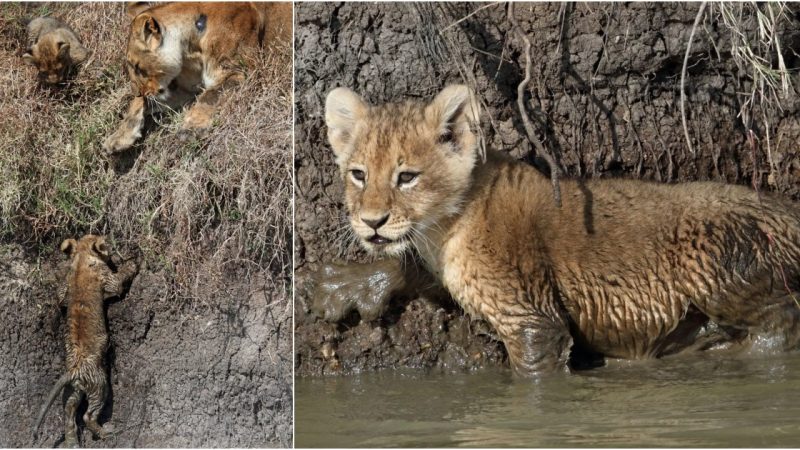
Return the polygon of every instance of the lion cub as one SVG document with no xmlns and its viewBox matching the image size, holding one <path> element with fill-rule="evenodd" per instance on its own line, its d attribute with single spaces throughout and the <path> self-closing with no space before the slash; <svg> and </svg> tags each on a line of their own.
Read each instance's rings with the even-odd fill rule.
<svg viewBox="0 0 800 450">
<path fill-rule="evenodd" d="M 708 182 L 669 185 L 630 180 L 563 180 L 561 209 L 554 204 L 550 180 L 531 166 L 490 150 L 482 163 L 476 131 L 480 110 L 473 94 L 466 86 L 449 86 L 427 104 L 407 103 L 371 106 L 347 88 L 334 89 L 327 97 L 325 116 L 329 139 L 345 185 L 345 199 L 352 227 L 364 247 L 374 254 L 399 255 L 409 250 L 416 252 L 427 268 L 469 314 L 487 319 L 502 339 L 515 373 L 526 375 L 567 368 L 572 345 L 610 357 L 634 359 L 657 357 L 693 347 L 711 324 L 720 326 L 720 340 L 749 335 L 768 335 L 781 347 L 794 350 L 800 342 L 800 209 L 796 203 L 741 187 Z M 340 281 L 345 271 L 320 271 L 315 308 L 340 317 L 342 309 L 325 304 L 344 297 L 331 284 L 351 289 Z M 358 296 L 365 287 L 384 293 L 384 284 L 352 283 Z M 362 268 L 348 274 L 370 279 L 370 270 Z"/>
<path fill-rule="evenodd" d="M 178 109 L 196 99 L 184 118 L 182 125 L 183 130 L 201 130 L 209 127 L 224 88 L 240 82 L 244 79 L 239 57 L 241 50 L 260 46 L 272 39 L 289 40 L 292 23 L 292 3 L 269 2 L 265 3 L 169 3 L 153 5 L 133 2 L 126 8 L 131 21 L 125 65 L 131 84 L 133 99 L 120 126 L 103 144 L 104 152 L 113 154 L 128 149 L 141 137 L 146 117 L 165 109 Z"/>
<path fill-rule="evenodd" d="M 39 73 L 39 78 L 42 82 L 52 85 L 64 82 L 74 68 L 84 62 L 88 57 L 90 52 L 82 45 L 77 36 L 71 28 L 59 20 L 48 17 L 41 17 L 32 20 L 27 26 L 29 46 L 27 51 L 22 57 L 25 62 L 36 67 Z"/>
<path fill-rule="evenodd" d="M 65 446 L 77 446 L 76 412 L 84 394 L 88 399 L 88 407 L 83 419 L 87 427 L 95 436 L 103 438 L 110 434 L 96 422 L 104 405 L 107 392 L 107 384 L 104 357 L 108 342 L 103 305 L 105 299 L 121 295 L 126 285 L 131 281 L 138 271 L 137 262 L 127 260 L 116 273 L 112 271 L 109 248 L 103 236 L 87 235 L 78 240 L 66 239 L 59 248 L 72 259 L 63 298 L 67 303 L 66 352 L 66 372 L 52 389 L 37 419 L 34 434 L 35 438 L 47 411 L 61 389 L 68 385 L 73 388 L 65 406 L 66 421 Z"/>
</svg>

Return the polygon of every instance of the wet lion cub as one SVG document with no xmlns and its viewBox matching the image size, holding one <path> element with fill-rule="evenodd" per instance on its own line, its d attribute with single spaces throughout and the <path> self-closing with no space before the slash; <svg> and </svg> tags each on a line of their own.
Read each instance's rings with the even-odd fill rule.
<svg viewBox="0 0 800 450">
<path fill-rule="evenodd" d="M 742 187 L 706 182 L 670 185 L 630 180 L 562 181 L 562 208 L 555 207 L 550 180 L 531 166 L 490 150 L 482 163 L 475 129 L 480 113 L 473 93 L 465 86 L 449 86 L 427 104 L 411 102 L 371 106 L 350 90 L 338 87 L 327 96 L 325 116 L 330 141 L 345 185 L 345 199 L 352 227 L 365 249 L 376 254 L 397 255 L 413 249 L 427 268 L 469 314 L 487 319 L 503 341 L 515 373 L 526 375 L 566 368 L 573 345 L 610 357 L 636 359 L 662 356 L 695 345 L 709 321 L 720 326 L 720 340 L 745 335 L 771 335 L 785 349 L 797 348 L 800 339 L 800 209 L 795 203 Z M 342 314 L 343 309 L 324 304 L 345 297 L 328 284 L 341 282 L 342 268 L 320 274 L 316 309 Z M 349 275 L 365 280 L 353 292 L 361 292 L 372 278 L 369 266 L 357 266 Z M 386 299 L 385 283 L 370 286 Z"/>
<path fill-rule="evenodd" d="M 136 261 L 126 261 L 116 273 L 111 270 L 109 248 L 103 236 L 87 235 L 78 240 L 68 239 L 61 244 L 61 250 L 70 257 L 71 261 L 63 300 L 67 302 L 66 353 L 66 372 L 51 390 L 37 420 L 34 432 L 35 437 L 51 404 L 65 386 L 72 386 L 72 392 L 65 405 L 65 446 L 77 446 L 76 411 L 84 395 L 88 398 L 88 407 L 83 417 L 85 425 L 95 436 L 103 438 L 110 434 L 98 424 L 98 418 L 106 399 L 107 385 L 104 357 L 108 342 L 103 305 L 105 299 L 121 295 L 138 270 Z"/>
<path fill-rule="evenodd" d="M 76 66 L 81 64 L 89 57 L 89 51 L 82 45 L 77 36 L 69 26 L 56 19 L 48 17 L 42 17 L 31 20 L 27 26 L 29 47 L 22 57 L 25 62 L 36 67 L 39 73 L 39 78 L 42 82 L 52 85 L 62 83 Z"/>
<path fill-rule="evenodd" d="M 128 42 L 125 67 L 135 96 L 119 128 L 104 141 L 103 148 L 108 154 L 128 150 L 141 136 L 146 117 L 165 108 L 178 109 L 196 98 L 194 104 L 185 115 L 182 125 L 183 130 L 195 130 L 208 128 L 224 87 L 237 83 L 245 78 L 237 58 L 242 48 L 259 46 L 273 39 L 288 40 L 291 31 L 292 3 L 187 3 L 178 2 L 155 5 L 135 3 L 128 6 L 128 15 L 132 18 Z"/>
</svg>

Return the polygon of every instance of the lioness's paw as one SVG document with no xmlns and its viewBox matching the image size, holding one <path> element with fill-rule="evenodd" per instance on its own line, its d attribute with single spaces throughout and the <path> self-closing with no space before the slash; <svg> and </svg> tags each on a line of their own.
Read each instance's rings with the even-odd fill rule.
<svg viewBox="0 0 800 450">
<path fill-rule="evenodd" d="M 212 123 L 214 109 L 210 106 L 202 103 L 197 103 L 186 114 L 181 127 L 185 130 L 199 130 L 209 128 Z"/>
<path fill-rule="evenodd" d="M 102 145 L 103 152 L 107 155 L 112 155 L 126 150 L 133 146 L 137 137 L 137 136 L 127 133 L 122 130 L 118 130 L 104 141 Z"/>
</svg>

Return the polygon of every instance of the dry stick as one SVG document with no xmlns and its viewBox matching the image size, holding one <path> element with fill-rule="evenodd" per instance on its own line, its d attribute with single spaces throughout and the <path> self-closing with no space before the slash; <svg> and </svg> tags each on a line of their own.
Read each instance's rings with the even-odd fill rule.
<svg viewBox="0 0 800 450">
<path fill-rule="evenodd" d="M 470 13 L 462 18 L 442 29 L 441 32 L 448 30 L 450 28 L 455 26 L 471 17 L 476 14 L 480 11 L 487 8 L 498 5 L 502 2 L 497 1 L 480 7 Z"/>
<path fill-rule="evenodd" d="M 688 61 L 695 32 L 702 18 L 707 2 L 703 1 L 700 6 L 693 25 L 689 38 L 682 68 L 680 92 L 681 94 L 681 113 L 684 132 L 687 144 L 692 155 L 696 155 L 692 145 L 688 130 L 685 108 L 685 80 L 687 72 Z"/>
<path fill-rule="evenodd" d="M 531 54 L 530 56 L 531 44 L 529 38 L 521 29 L 513 14 L 514 10 L 514 2 L 509 2 L 507 11 L 508 19 L 511 24 L 513 29 L 524 43 L 525 63 L 525 77 L 520 83 L 517 88 L 517 104 L 527 134 L 529 139 L 535 145 L 537 154 L 546 161 L 550 169 L 555 204 L 560 208 L 561 206 L 561 197 L 559 181 L 558 180 L 560 171 L 553 157 L 544 147 L 537 137 L 530 119 L 526 111 L 524 100 L 524 95 L 528 84 L 531 78 Z"/>
</svg>

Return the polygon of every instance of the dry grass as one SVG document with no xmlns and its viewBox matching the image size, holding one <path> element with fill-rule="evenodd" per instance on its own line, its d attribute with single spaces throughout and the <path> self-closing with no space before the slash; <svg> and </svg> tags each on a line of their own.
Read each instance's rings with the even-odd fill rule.
<svg viewBox="0 0 800 450">
<path fill-rule="evenodd" d="M 286 290 L 291 273 L 291 43 L 243 58 L 249 73 L 244 84 L 229 91 L 209 134 L 183 143 L 176 136 L 182 113 L 162 118 L 160 125 L 120 161 L 109 160 L 101 151 L 101 141 L 113 131 L 129 99 L 130 87 L 121 69 L 128 26 L 121 3 L 47 4 L 0 4 L 0 9 L 0 144 L 0 240 L 22 243 L 43 255 L 53 251 L 63 238 L 91 232 L 108 234 L 124 252 L 140 247 L 151 271 L 164 270 L 172 281 L 171 296 L 195 300 L 224 287 L 226 274 L 261 273 L 276 286 Z M 53 90 L 37 86 L 34 69 L 23 64 L 18 52 L 24 44 L 24 27 L 17 20 L 48 13 L 69 23 L 93 54 L 68 89 Z"/>
</svg>

